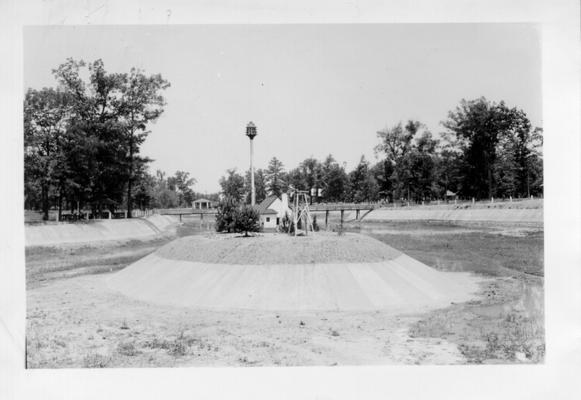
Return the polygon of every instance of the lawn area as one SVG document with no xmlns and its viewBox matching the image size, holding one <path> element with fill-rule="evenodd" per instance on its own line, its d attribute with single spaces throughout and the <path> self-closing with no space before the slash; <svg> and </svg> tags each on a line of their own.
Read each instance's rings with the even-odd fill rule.
<svg viewBox="0 0 581 400">
<path fill-rule="evenodd" d="M 452 229 L 448 224 L 443 226 L 420 224 L 396 224 L 393 229 L 400 231 L 396 233 L 374 233 L 372 229 L 368 234 L 432 267 L 443 270 L 475 272 L 481 274 L 493 276 L 512 276 L 516 273 L 522 272 L 538 276 L 544 276 L 543 259 L 543 232 L 539 230 L 510 232 L 503 230 L 480 229 L 475 230 L 468 227 Z M 426 232 L 426 229 L 431 229 L 433 233 Z M 361 233 L 367 233 L 364 228 Z"/>
</svg>

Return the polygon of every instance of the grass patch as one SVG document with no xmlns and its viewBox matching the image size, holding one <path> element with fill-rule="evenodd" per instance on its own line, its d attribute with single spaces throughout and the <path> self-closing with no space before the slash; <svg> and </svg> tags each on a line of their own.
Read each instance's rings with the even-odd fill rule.
<svg viewBox="0 0 581 400">
<path fill-rule="evenodd" d="M 86 355 L 83 359 L 83 368 L 104 368 L 108 366 L 111 360 L 111 358 L 98 353 L 93 353 Z"/>
<path fill-rule="evenodd" d="M 117 352 L 122 355 L 127 356 L 134 356 L 140 353 L 136 348 L 133 342 L 121 342 L 117 347 Z"/>
<path fill-rule="evenodd" d="M 544 276 L 543 256 L 543 232 L 537 232 L 521 237 L 507 237 L 490 233 L 476 232 L 470 232 L 463 234 L 447 234 L 414 236 L 409 234 L 388 234 L 370 235 L 377 239 L 413 257 L 426 264 L 442 270 L 463 271 L 473 272 L 489 276 L 510 276 L 516 273 L 524 273 L 537 276 Z"/>
<path fill-rule="evenodd" d="M 543 362 L 545 355 L 544 310 L 542 295 L 542 288 L 533 284 L 526 284 L 518 279 L 504 279 L 498 283 L 490 284 L 484 292 L 483 300 L 454 305 L 444 310 L 434 311 L 412 326 L 409 333 L 411 337 L 424 337 L 441 338 L 456 344 L 469 363 L 477 364 L 488 363 L 536 363 Z"/>
<path fill-rule="evenodd" d="M 155 349 L 161 349 L 166 350 L 168 354 L 177 357 L 187 355 L 191 347 L 194 343 L 201 342 L 197 339 L 192 337 L 185 336 L 182 331 L 175 339 L 171 340 L 161 339 L 161 340 L 156 337 L 149 341 L 145 342 L 144 346 L 148 348 Z"/>
</svg>

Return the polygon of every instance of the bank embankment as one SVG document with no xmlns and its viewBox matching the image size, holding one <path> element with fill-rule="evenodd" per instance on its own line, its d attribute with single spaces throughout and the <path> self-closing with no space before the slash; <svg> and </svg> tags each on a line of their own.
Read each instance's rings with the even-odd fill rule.
<svg viewBox="0 0 581 400">
<path fill-rule="evenodd" d="M 50 246 L 66 244 L 92 243 L 116 240 L 138 240 L 151 239 L 168 233 L 178 225 L 175 217 L 162 215 L 154 215 L 147 218 L 137 218 L 117 220 L 102 220 L 74 223 L 54 223 L 25 226 L 25 239 L 26 247 L 43 246 Z"/>
<path fill-rule="evenodd" d="M 395 209 L 383 208 L 371 212 L 363 221 L 368 222 L 407 221 L 435 221 L 454 222 L 499 223 L 526 224 L 539 226 L 543 224 L 543 208 L 538 208 L 534 209 L 516 208 L 470 208 L 440 209 L 436 208 L 430 209 L 417 208 L 403 209 Z"/>
</svg>

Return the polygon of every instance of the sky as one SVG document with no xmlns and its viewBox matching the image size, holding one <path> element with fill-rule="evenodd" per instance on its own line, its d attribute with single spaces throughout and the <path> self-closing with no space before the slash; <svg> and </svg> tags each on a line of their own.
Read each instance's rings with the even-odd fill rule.
<svg viewBox="0 0 581 400">
<path fill-rule="evenodd" d="M 254 139 L 254 164 L 256 168 L 266 168 L 270 159 L 276 156 L 289 170 L 311 155 L 323 160 L 329 153 L 351 170 L 363 155 L 371 162 L 377 161 L 373 148 L 378 144 L 377 131 L 411 119 L 419 120 L 436 135 L 444 129 L 440 123 L 464 99 L 486 98 L 524 109 L 534 126 L 542 126 L 541 61 L 539 30 L 532 24 L 339 24 L 279 25 L 185 25 L 33 26 L 24 29 L 24 88 L 57 87 L 51 71 L 70 57 L 87 61 L 102 59 L 108 72 L 128 72 L 132 66 L 140 68 L 147 74 L 159 73 L 172 84 L 164 93 L 167 103 L 161 118 L 149 127 L 151 132 L 142 148 L 142 154 L 154 159 L 150 167 L 152 174 L 158 168 L 170 175 L 179 170 L 188 171 L 197 181 L 194 191 L 211 193 L 219 190 L 219 178 L 231 167 L 243 172 L 249 168 L 249 141 L 245 134 L 246 124 L 251 120 L 257 125 L 258 136 Z"/>
</svg>

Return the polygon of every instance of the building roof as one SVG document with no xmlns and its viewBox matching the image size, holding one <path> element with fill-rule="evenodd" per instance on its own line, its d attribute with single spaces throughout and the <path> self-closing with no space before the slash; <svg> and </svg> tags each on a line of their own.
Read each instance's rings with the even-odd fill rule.
<svg viewBox="0 0 581 400">
<path fill-rule="evenodd" d="M 266 198 L 259 204 L 254 206 L 257 211 L 261 214 L 276 214 L 278 213 L 274 210 L 269 208 L 274 202 L 274 201 L 278 199 L 277 196 L 270 196 Z"/>
<path fill-rule="evenodd" d="M 199 203 L 206 202 L 210 202 L 210 203 L 213 201 L 206 199 L 201 198 L 203 199 L 198 199 L 194 200 L 194 204 L 195 203 L 201 202 Z"/>
<path fill-rule="evenodd" d="M 446 196 L 456 196 L 456 193 L 453 192 L 449 190 L 446 191 Z"/>
</svg>

